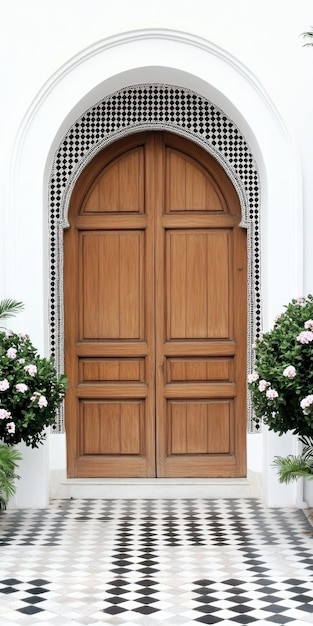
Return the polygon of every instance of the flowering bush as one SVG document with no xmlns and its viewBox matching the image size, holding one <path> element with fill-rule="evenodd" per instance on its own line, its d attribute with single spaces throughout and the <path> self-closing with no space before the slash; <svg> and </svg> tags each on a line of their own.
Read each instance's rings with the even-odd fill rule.
<svg viewBox="0 0 313 626">
<path fill-rule="evenodd" d="M 17 334 L 4 329 L 0 334 L 0 438 L 5 443 L 11 445 L 24 441 L 27 446 L 36 447 L 45 439 L 44 427 L 55 424 L 55 414 L 64 397 L 66 386 L 66 376 L 58 376 L 55 368 L 52 359 L 41 358 L 27 335 Z"/>
<path fill-rule="evenodd" d="M 257 342 L 255 348 L 255 370 L 248 377 L 248 383 L 255 412 L 256 420 L 262 420 L 272 430 L 281 434 L 290 430 L 296 435 L 312 437 L 313 433 L 313 296 L 309 294 L 307 298 L 294 299 L 285 307 L 285 311 L 276 319 L 273 329 L 262 336 Z"/>
</svg>

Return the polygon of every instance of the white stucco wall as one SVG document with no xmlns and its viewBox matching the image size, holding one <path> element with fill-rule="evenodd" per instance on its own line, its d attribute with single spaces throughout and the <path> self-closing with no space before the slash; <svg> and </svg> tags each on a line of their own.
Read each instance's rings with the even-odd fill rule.
<svg viewBox="0 0 313 626">
<path fill-rule="evenodd" d="M 258 7 L 247 0 L 215 2 L 196 0 L 192 3 L 177 0 L 149 3 L 136 0 L 130 4 L 124 0 L 109 7 L 101 0 L 57 0 L 49 6 L 37 0 L 18 0 L 3 8 L 0 43 L 2 96 L 1 100 L 0 185 L 1 218 L 0 241 L 1 254 L 0 297 L 14 297 L 25 302 L 25 312 L 10 324 L 29 333 L 40 351 L 47 352 L 47 242 L 46 187 L 51 159 L 56 146 L 70 124 L 89 106 L 107 94 L 124 85 L 140 82 L 172 82 L 195 90 L 212 100 L 234 120 L 245 135 L 258 161 L 262 182 L 262 288 L 265 329 L 270 326 L 273 318 L 290 298 L 313 290 L 312 278 L 313 252 L 311 244 L 313 179 L 311 175 L 311 118 L 313 91 L 310 82 L 313 64 L 313 48 L 304 48 L 301 33 L 309 28 L 313 20 L 311 2 L 303 0 L 297 3 L 287 0 L 265 1 Z M 288 488 L 279 486 L 271 467 L 272 455 L 296 450 L 292 438 L 279 439 L 270 432 L 248 437 L 248 467 L 253 472 L 262 473 L 264 478 L 264 498 L 268 505 L 302 505 L 302 485 L 298 484 Z M 16 499 L 17 506 L 26 506 L 28 485 L 38 479 L 37 504 L 44 507 L 48 497 L 46 462 L 49 444 L 35 457 L 25 459 L 23 472 L 24 480 Z M 50 468 L 58 470 L 64 468 L 64 436 L 51 435 L 50 440 Z M 34 471 L 33 463 L 38 465 L 39 471 Z"/>
</svg>

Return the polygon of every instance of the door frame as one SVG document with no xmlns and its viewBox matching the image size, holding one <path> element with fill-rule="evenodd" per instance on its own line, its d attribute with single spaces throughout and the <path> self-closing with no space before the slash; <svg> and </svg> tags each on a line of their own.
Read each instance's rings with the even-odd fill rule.
<svg viewBox="0 0 313 626">
<path fill-rule="evenodd" d="M 237 305 L 244 304 L 236 308 L 231 294 L 229 304 L 234 317 L 232 323 L 224 329 L 219 342 L 218 333 L 213 344 L 194 339 L 193 348 L 189 354 L 190 344 L 183 351 L 180 341 L 168 335 L 165 326 L 165 295 L 158 279 L 156 296 L 163 312 L 158 315 L 157 338 L 153 339 L 155 330 L 153 315 L 154 306 L 149 299 L 150 314 L 145 312 L 154 330 L 140 336 L 142 356 L 147 351 L 146 340 L 154 353 L 154 341 L 158 347 L 158 358 L 152 372 L 148 350 L 146 390 L 142 384 L 135 393 L 133 388 L 128 390 L 132 397 L 149 399 L 153 385 L 150 376 L 157 377 L 159 410 L 162 415 L 160 425 L 156 416 L 156 436 L 161 447 L 154 451 L 160 464 L 161 476 L 219 477 L 244 476 L 246 471 L 245 410 L 245 368 L 246 324 L 242 325 L 241 317 L 246 318 L 246 237 L 239 224 L 241 214 L 238 196 L 231 181 L 217 161 L 189 140 L 182 139 L 172 133 L 149 132 L 137 133 L 114 143 L 97 155 L 83 171 L 72 193 L 70 206 L 71 228 L 66 234 L 65 281 L 67 359 L 66 368 L 70 376 L 70 386 L 66 406 L 72 416 L 67 422 L 68 473 L 70 477 L 131 476 L 150 476 L 152 459 L 148 439 L 143 447 L 149 446 L 150 452 L 146 459 L 143 451 L 138 457 L 121 456 L 119 463 L 116 452 L 80 452 L 80 424 L 78 402 L 100 400 L 114 402 L 128 397 L 120 382 L 114 393 L 112 386 L 102 383 L 101 387 L 88 384 L 78 367 L 79 357 L 108 357 L 130 355 L 124 343 L 119 347 L 113 338 L 105 345 L 106 338 L 99 339 L 98 351 L 91 339 L 80 334 L 78 316 L 79 292 L 82 288 L 78 257 L 79 253 L 79 234 L 99 229 L 102 233 L 111 229 L 133 227 L 134 218 L 138 228 L 144 229 L 149 237 L 148 249 L 150 249 L 156 231 L 156 241 L 163 246 L 157 253 L 155 262 L 160 272 L 164 272 L 163 257 L 165 250 L 167 229 L 174 232 L 184 226 L 185 231 L 198 229 L 226 230 L 232 237 L 226 256 L 231 278 L 230 293 L 235 289 Z M 150 165 L 152 177 L 145 193 L 148 213 L 144 212 L 145 221 L 136 222 L 136 210 L 134 215 L 97 214 L 91 211 L 88 224 L 87 215 L 80 212 L 93 185 L 107 165 L 114 163 L 116 159 L 142 144 L 147 146 L 146 167 Z M 209 452 L 209 447 L 204 455 L 185 451 L 167 453 L 168 408 L 173 401 L 197 402 L 205 399 L 210 403 L 233 398 L 235 414 L 231 417 L 229 450 Z M 165 210 L 164 190 L 160 187 L 155 197 L 156 181 L 162 180 L 165 186 L 168 171 L 165 166 L 165 147 L 188 157 L 205 170 L 223 195 L 223 208 L 218 216 L 214 217 L 216 210 L 200 215 L 189 212 L 183 217 Z M 214 378 L 195 382 L 191 379 L 184 390 L 167 379 L 165 364 L 168 354 L 174 358 L 209 356 L 234 357 L 228 373 L 220 384 Z M 146 417 L 148 431 L 151 432 L 152 408 L 150 404 Z M 158 162 L 151 161 L 156 150 L 158 154 Z M 149 269 L 153 268 L 154 252 L 149 262 Z M 186 226 L 185 216 L 189 217 L 190 226 Z M 117 462 L 116 474 L 111 472 Z M 136 356 L 140 348 L 136 345 Z M 228 411 L 233 412 L 229 404 Z"/>
</svg>

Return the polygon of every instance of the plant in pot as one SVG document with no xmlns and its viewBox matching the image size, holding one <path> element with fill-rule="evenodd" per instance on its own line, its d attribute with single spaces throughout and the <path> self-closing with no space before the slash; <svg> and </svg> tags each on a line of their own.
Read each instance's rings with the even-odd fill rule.
<svg viewBox="0 0 313 626">
<path fill-rule="evenodd" d="M 2 450 L 3 461 L 0 453 L 0 472 L 2 467 L 7 479 L 9 470 L 5 468 L 10 455 L 11 469 L 11 485 L 8 490 L 2 483 L 3 500 L 14 493 L 12 473 L 15 467 L 11 466 L 17 461 L 16 452 L 12 447 L 22 441 L 28 446 L 35 448 L 46 439 L 46 427 L 55 426 L 56 411 L 64 399 L 67 381 L 65 375 L 58 375 L 52 358 L 48 359 L 41 357 L 27 334 L 17 333 L 7 329 L 0 329 L 0 440 L 7 451 Z M 22 309 L 23 304 L 12 300 L 2 300 L 0 304 L 0 319 L 6 319 Z M 0 475 L 0 491 L 1 489 L 1 473 Z M 9 446 L 11 453 L 7 450 Z"/>
<path fill-rule="evenodd" d="M 263 334 L 257 341 L 255 347 L 255 365 L 254 370 L 248 377 L 248 386 L 250 393 L 256 422 L 263 421 L 270 429 L 281 435 L 289 431 L 296 435 L 303 445 L 302 454 L 298 456 L 292 455 L 285 457 L 275 457 L 274 464 L 277 468 L 280 482 L 288 482 L 303 476 L 313 479 L 313 296 L 308 294 L 307 298 L 302 298 L 293 299 L 285 308 L 282 314 L 276 319 L 272 330 Z"/>
</svg>

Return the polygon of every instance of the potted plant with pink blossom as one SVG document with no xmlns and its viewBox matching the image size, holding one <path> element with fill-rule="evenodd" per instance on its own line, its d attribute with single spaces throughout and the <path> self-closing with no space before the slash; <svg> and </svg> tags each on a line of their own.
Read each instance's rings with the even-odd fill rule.
<svg viewBox="0 0 313 626">
<path fill-rule="evenodd" d="M 35 448 L 45 440 L 47 427 L 55 427 L 56 411 L 63 401 L 67 384 L 66 376 L 58 374 L 52 358 L 41 357 L 27 334 L 14 332 L 5 328 L 0 328 L 0 478 L 0 496 L 1 494 L 1 469 L 8 467 L 9 448 L 12 448 L 11 459 L 12 481 L 15 477 L 13 463 L 18 460 L 17 451 L 13 452 L 13 446 L 23 441 L 28 446 Z M 0 319 L 4 319 L 16 313 L 23 307 L 22 303 L 7 299 L 0 301 Z M 10 488 L 2 491 L 8 496 L 15 492 L 11 480 Z M 2 503 L 6 501 L 3 496 Z"/>
<path fill-rule="evenodd" d="M 313 297 L 310 293 L 306 298 L 302 297 L 294 299 L 286 306 L 282 314 L 276 318 L 273 328 L 265 333 L 256 341 L 254 370 L 248 377 L 248 385 L 254 410 L 254 418 L 259 425 L 262 420 L 271 429 L 280 435 L 289 431 L 295 434 L 303 444 L 303 451 L 300 456 L 276 457 L 274 463 L 278 470 L 280 482 L 286 482 L 304 476 L 313 479 Z"/>
</svg>

